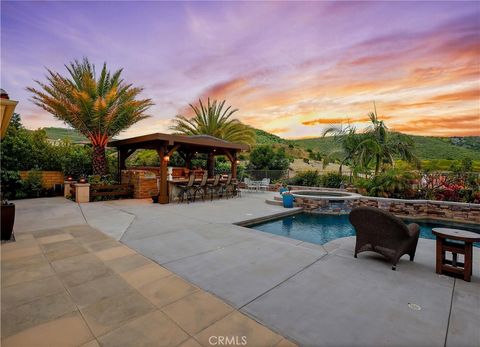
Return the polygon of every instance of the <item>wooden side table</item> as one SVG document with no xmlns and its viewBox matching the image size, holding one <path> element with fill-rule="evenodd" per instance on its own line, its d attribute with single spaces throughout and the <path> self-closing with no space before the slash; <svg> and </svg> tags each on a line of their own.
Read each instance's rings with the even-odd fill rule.
<svg viewBox="0 0 480 347">
<path fill-rule="evenodd" d="M 480 235 L 472 232 L 457 229 L 443 228 L 433 228 L 432 232 L 436 237 L 436 273 L 440 274 L 455 275 L 461 277 L 466 281 L 470 282 L 472 271 L 472 260 L 473 242 L 480 242 Z M 464 263 L 458 261 L 458 254 L 464 254 Z M 446 252 L 452 252 L 452 260 L 445 258 Z M 455 240 L 459 242 L 451 242 Z"/>
</svg>

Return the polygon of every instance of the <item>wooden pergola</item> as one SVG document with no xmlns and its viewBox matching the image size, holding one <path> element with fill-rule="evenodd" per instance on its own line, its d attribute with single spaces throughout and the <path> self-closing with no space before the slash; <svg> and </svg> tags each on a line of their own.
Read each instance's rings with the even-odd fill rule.
<svg viewBox="0 0 480 347">
<path fill-rule="evenodd" d="M 237 156 L 240 151 L 250 149 L 247 145 L 229 142 L 207 135 L 194 135 L 190 136 L 166 134 L 162 133 L 151 134 L 119 140 L 110 141 L 107 146 L 117 148 L 118 152 L 118 165 L 119 173 L 126 168 L 126 159 L 138 149 L 151 149 L 156 150 L 160 159 L 160 171 L 159 202 L 164 204 L 169 202 L 168 192 L 167 169 L 169 160 L 173 153 L 178 152 L 185 161 L 188 167 L 196 154 L 207 154 L 208 172 L 209 178 L 214 175 L 214 157 L 220 155 L 225 155 L 231 163 L 231 170 L 232 178 L 236 178 L 237 170 Z"/>
</svg>

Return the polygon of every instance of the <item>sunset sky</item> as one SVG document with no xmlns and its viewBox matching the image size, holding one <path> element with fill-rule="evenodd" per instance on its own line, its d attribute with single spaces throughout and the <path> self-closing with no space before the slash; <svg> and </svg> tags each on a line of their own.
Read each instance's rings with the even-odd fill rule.
<svg viewBox="0 0 480 347">
<path fill-rule="evenodd" d="M 351 123 L 359 128 L 364 127 L 374 100 L 380 115 L 392 129 L 410 134 L 452 136 L 480 135 L 480 2 L 242 2 L 229 3 L 209 2 L 17 2 L 1 1 L 1 86 L 15 99 L 20 101 L 17 110 L 28 128 L 65 125 L 33 104 L 25 88 L 34 84 L 33 79 L 44 80 L 45 67 L 64 72 L 64 64 L 76 58 L 87 57 L 99 66 L 105 61 L 112 70 L 123 67 L 125 80 L 145 88 L 143 96 L 152 98 L 156 105 L 149 112 L 152 117 L 137 124 L 119 137 L 167 131 L 172 118 L 177 114 L 186 112 L 188 104 L 202 98 L 224 99 L 239 110 L 237 117 L 246 123 L 286 138 L 319 136 L 327 125 Z"/>
</svg>

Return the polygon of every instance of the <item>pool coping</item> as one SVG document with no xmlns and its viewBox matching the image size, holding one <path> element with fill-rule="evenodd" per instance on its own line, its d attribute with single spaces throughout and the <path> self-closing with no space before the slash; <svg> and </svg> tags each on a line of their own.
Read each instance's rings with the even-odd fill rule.
<svg viewBox="0 0 480 347">
<path fill-rule="evenodd" d="M 299 214 L 300 213 L 305 211 L 302 207 L 294 207 L 284 212 L 279 212 L 272 214 L 260 217 L 245 220 L 233 223 L 231 224 L 243 227 L 250 227 L 250 226 L 269 221 L 279 219 L 283 217 Z"/>
</svg>

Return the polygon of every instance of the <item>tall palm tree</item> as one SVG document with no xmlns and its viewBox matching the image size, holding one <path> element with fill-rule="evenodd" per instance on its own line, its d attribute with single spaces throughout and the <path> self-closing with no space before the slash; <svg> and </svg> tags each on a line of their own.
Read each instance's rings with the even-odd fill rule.
<svg viewBox="0 0 480 347">
<path fill-rule="evenodd" d="M 97 175 L 105 175 L 107 171 L 105 148 L 110 139 L 135 123 L 149 116 L 144 113 L 153 104 L 151 99 L 136 99 L 143 89 L 134 87 L 130 84 L 125 83 L 121 77 L 122 69 L 112 72 L 108 71 L 105 62 L 98 78 L 93 65 L 85 58 L 81 62 L 77 60 L 65 66 L 68 72 L 68 76 L 63 76 L 59 73 L 47 69 L 47 83 L 35 81 L 41 88 L 37 89 L 30 87 L 26 89 L 33 94 L 32 99 L 34 103 L 86 136 L 91 142 L 93 146 L 93 173 Z"/>
<path fill-rule="evenodd" d="M 188 118 L 182 115 L 177 115 L 173 121 L 173 125 L 169 128 L 178 134 L 189 135 L 208 135 L 231 142 L 241 143 L 251 145 L 255 143 L 255 132 L 253 128 L 241 122 L 237 119 L 232 118 L 232 115 L 239 110 L 228 106 L 224 110 L 225 100 L 219 102 L 215 100 L 212 103 L 209 98 L 206 105 L 199 99 L 199 106 L 189 105 L 194 112 L 193 118 Z M 210 153 L 207 160 L 207 166 L 210 174 L 212 174 L 215 163 L 214 153 Z"/>
<path fill-rule="evenodd" d="M 170 129 L 179 134 L 190 135 L 209 135 L 223 140 L 251 145 L 255 143 L 255 133 L 253 128 L 240 122 L 238 119 L 231 118 L 234 113 L 239 109 L 234 109 L 230 106 L 224 109 L 225 100 L 219 102 L 215 100 L 212 103 L 209 98 L 206 105 L 199 99 L 199 106 L 189 105 L 194 112 L 194 117 L 190 118 L 180 115 L 176 116 Z"/>
<path fill-rule="evenodd" d="M 361 166 L 358 159 L 357 153 L 357 149 L 360 142 L 360 134 L 358 134 L 353 126 L 349 125 L 345 127 L 339 126 L 332 126 L 324 130 L 323 137 L 330 135 L 333 135 L 334 142 L 338 143 L 338 147 L 329 152 L 323 160 L 323 167 L 326 168 L 331 163 L 337 161 L 340 163 L 339 168 L 339 174 L 342 174 L 343 166 L 348 165 L 354 173 L 359 170 Z"/>
<path fill-rule="evenodd" d="M 374 102 L 374 112 L 369 113 L 371 124 L 367 129 L 365 133 L 365 138 L 358 146 L 358 151 L 359 159 L 364 162 L 369 162 L 373 160 L 375 167 L 375 175 L 389 167 L 394 167 L 394 157 L 400 157 L 401 159 L 418 166 L 420 162 L 413 152 L 414 146 L 413 140 L 408 136 L 401 134 L 390 132 L 384 122 L 378 118 L 376 107 Z"/>
</svg>

